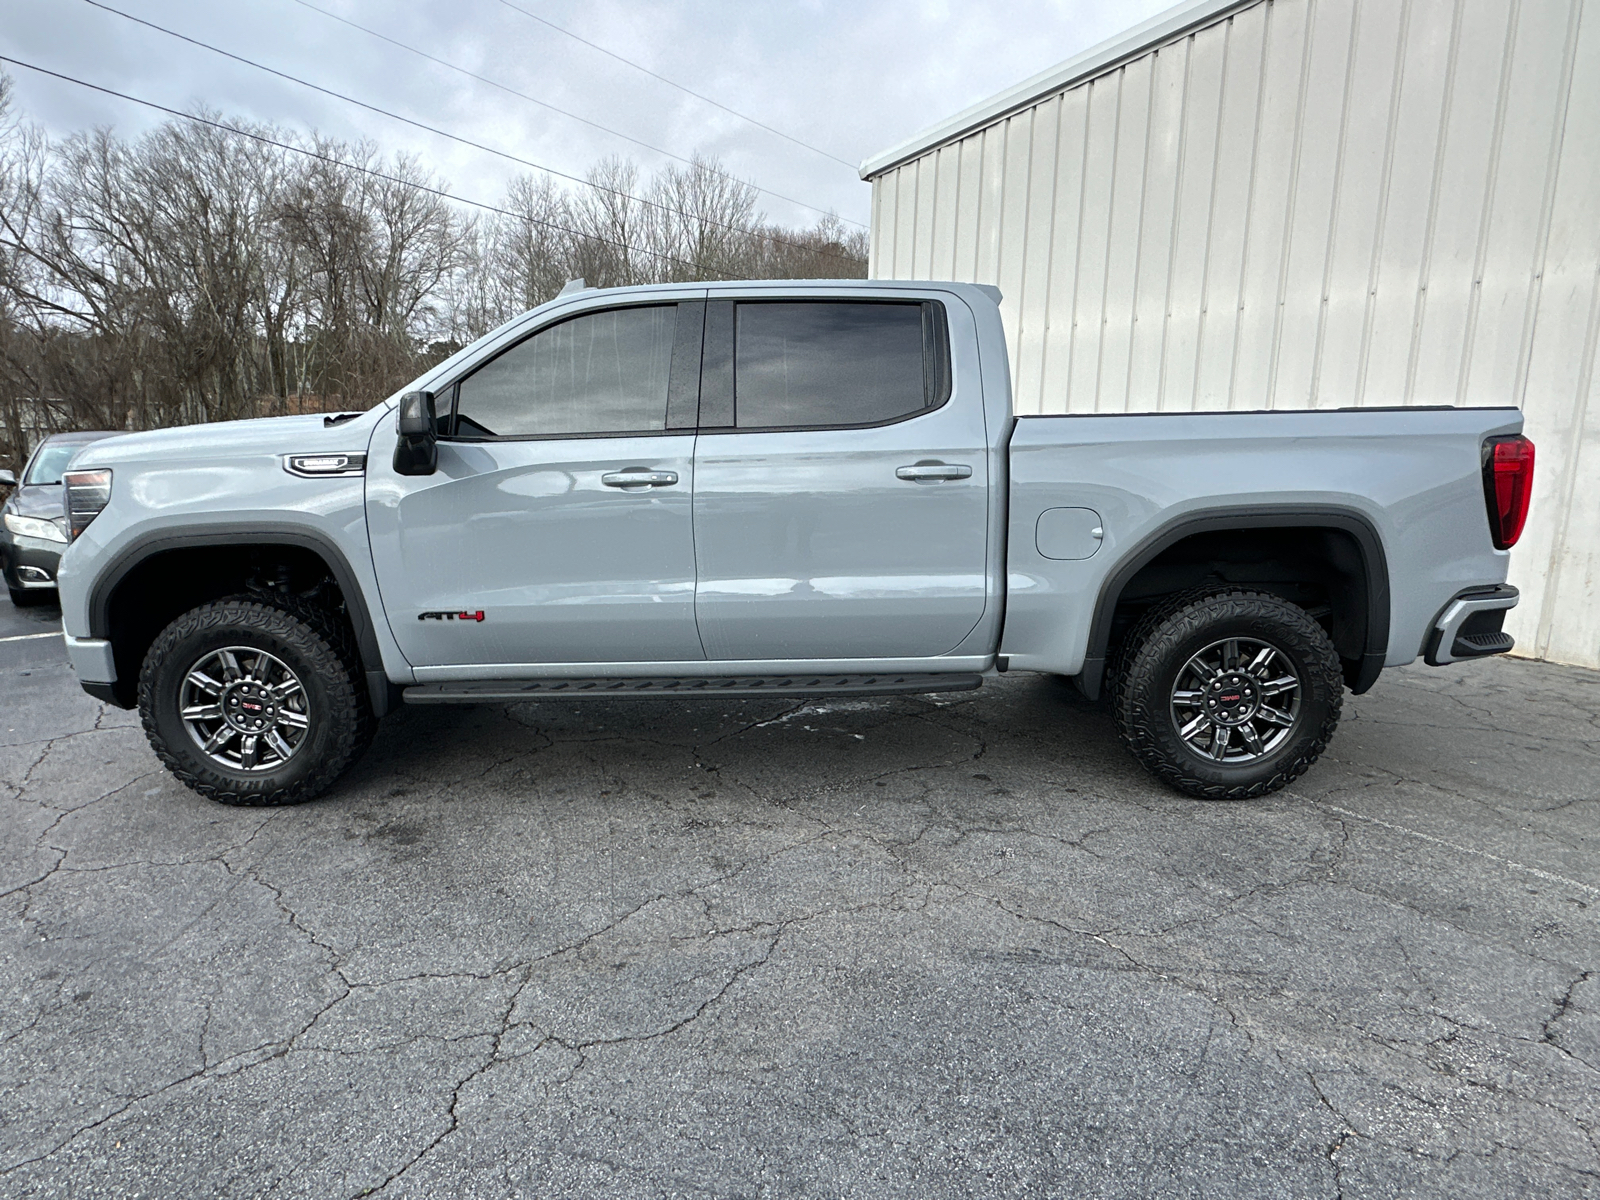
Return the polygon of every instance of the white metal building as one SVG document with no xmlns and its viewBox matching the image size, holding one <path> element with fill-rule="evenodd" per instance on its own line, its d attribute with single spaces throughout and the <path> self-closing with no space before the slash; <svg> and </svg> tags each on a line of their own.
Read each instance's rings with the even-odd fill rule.
<svg viewBox="0 0 1600 1200">
<path fill-rule="evenodd" d="M 862 166 L 873 187 L 871 275 L 996 283 L 1003 291 L 1017 412 L 1110 412 L 1449 404 L 1522 406 L 1539 454 L 1532 514 L 1511 568 L 1524 599 L 1507 624 L 1523 653 L 1600 668 L 1600 382 L 1594 369 L 1600 330 L 1600 0 L 1195 0 L 954 117 Z"/>
</svg>

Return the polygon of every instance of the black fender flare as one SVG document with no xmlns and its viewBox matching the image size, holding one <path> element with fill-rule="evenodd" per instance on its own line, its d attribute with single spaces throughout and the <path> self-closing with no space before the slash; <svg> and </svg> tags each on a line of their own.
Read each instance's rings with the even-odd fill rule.
<svg viewBox="0 0 1600 1200">
<path fill-rule="evenodd" d="M 1087 698 L 1098 699 L 1103 683 L 1114 614 L 1123 590 L 1138 571 L 1171 546 L 1192 535 L 1209 532 L 1301 526 L 1332 529 L 1351 535 L 1358 548 L 1366 575 L 1367 607 L 1366 636 L 1362 657 L 1350 686 L 1354 695 L 1366 692 L 1376 681 L 1386 660 L 1391 618 L 1389 575 L 1383 541 L 1369 518 L 1359 510 L 1337 506 L 1263 506 L 1246 509 L 1205 509 L 1183 514 L 1157 528 L 1138 543 L 1103 582 L 1096 601 L 1082 673 L 1076 679 Z"/>
<path fill-rule="evenodd" d="M 136 567 L 153 556 L 170 550 L 203 548 L 209 546 L 287 545 L 313 552 L 325 562 L 340 589 L 354 632 L 375 716 L 381 716 L 391 709 L 397 688 L 388 681 L 366 597 L 344 552 L 327 536 L 298 525 L 278 525 L 256 521 L 248 523 L 220 523 L 185 532 L 157 531 L 138 537 L 122 548 L 96 578 L 89 595 L 89 619 L 92 638 L 110 638 L 110 600 L 123 579 Z"/>
</svg>

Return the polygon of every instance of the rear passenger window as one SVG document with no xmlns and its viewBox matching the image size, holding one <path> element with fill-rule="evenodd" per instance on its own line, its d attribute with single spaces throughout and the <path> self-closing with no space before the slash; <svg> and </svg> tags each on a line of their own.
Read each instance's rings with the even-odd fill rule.
<svg viewBox="0 0 1600 1200">
<path fill-rule="evenodd" d="M 880 424 L 908 417 L 942 404 L 949 390 L 942 307 L 934 303 L 798 301 L 794 302 L 740 302 L 734 308 L 734 422 L 738 428 L 832 427 Z"/>
<path fill-rule="evenodd" d="M 461 438 L 525 438 L 649 432 L 665 429 L 676 310 L 675 304 L 625 308 L 581 315 L 544 329 L 484 364 L 459 383 L 454 434 Z"/>
</svg>

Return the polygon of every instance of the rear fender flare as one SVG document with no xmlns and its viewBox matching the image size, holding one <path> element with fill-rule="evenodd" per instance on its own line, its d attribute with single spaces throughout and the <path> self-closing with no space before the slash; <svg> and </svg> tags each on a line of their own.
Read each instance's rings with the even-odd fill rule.
<svg viewBox="0 0 1600 1200">
<path fill-rule="evenodd" d="M 1083 669 L 1077 684 L 1090 699 L 1098 699 L 1102 687 L 1114 615 L 1123 590 L 1136 574 L 1163 551 L 1192 535 L 1209 532 L 1301 526 L 1334 529 L 1351 535 L 1360 552 L 1366 577 L 1367 617 L 1365 647 L 1351 690 L 1358 695 L 1368 690 L 1377 679 L 1387 656 L 1391 610 L 1389 576 L 1382 540 L 1369 518 L 1358 510 L 1333 506 L 1294 506 L 1282 508 L 1218 509 L 1187 513 L 1163 525 L 1141 540 L 1104 581 L 1097 598 Z"/>
</svg>

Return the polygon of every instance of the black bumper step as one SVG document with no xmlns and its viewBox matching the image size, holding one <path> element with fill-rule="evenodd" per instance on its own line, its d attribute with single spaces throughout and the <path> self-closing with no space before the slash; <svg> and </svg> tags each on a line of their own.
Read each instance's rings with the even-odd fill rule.
<svg viewBox="0 0 1600 1200">
<path fill-rule="evenodd" d="M 410 686 L 403 691 L 407 704 L 478 703 L 588 698 L 751 697 L 791 697 L 845 695 L 886 695 L 965 691 L 981 687 L 981 674 L 880 673 L 876 674 L 800 674 L 724 677 L 590 678 L 458 682 Z"/>
<path fill-rule="evenodd" d="M 1502 632 L 1487 632 L 1473 634 L 1463 633 L 1456 636 L 1453 643 L 1451 652 L 1454 659 L 1464 659 L 1506 653 L 1514 648 L 1515 643 L 1512 635 Z"/>
</svg>

